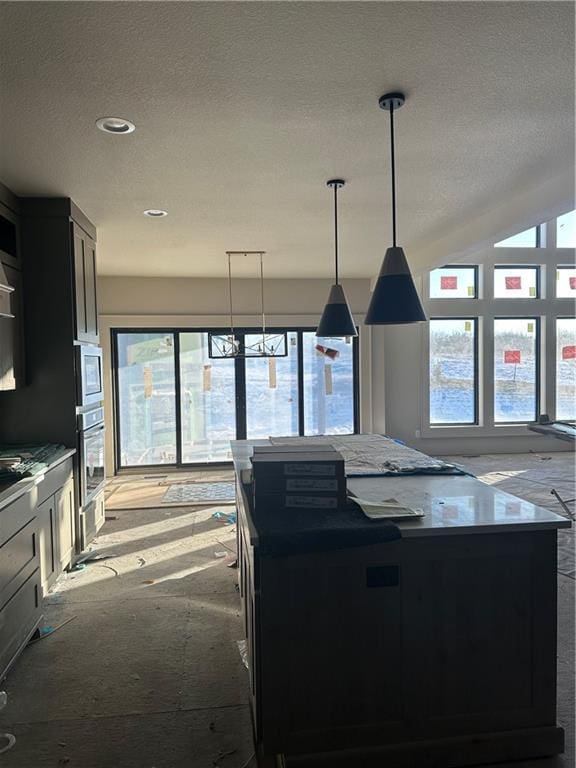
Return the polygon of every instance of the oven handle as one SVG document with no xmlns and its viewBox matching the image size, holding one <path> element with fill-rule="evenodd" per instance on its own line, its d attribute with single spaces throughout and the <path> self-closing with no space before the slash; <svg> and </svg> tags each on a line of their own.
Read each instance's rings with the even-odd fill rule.
<svg viewBox="0 0 576 768">
<path fill-rule="evenodd" d="M 99 423 L 99 424 L 92 426 L 85 430 L 81 430 L 81 434 L 83 435 L 84 439 L 89 438 L 91 435 L 96 433 L 105 429 L 105 423 Z"/>
</svg>

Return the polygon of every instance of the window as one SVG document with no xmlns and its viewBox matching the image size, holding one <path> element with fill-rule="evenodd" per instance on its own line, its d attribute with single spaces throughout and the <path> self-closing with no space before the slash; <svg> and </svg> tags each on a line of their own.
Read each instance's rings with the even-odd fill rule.
<svg viewBox="0 0 576 768">
<path fill-rule="evenodd" d="M 447 266 L 432 271 L 430 274 L 430 299 L 471 298 L 476 298 L 477 294 L 477 268 L 474 266 Z"/>
<path fill-rule="evenodd" d="M 558 318 L 556 322 L 556 420 L 576 420 L 576 318 Z"/>
<path fill-rule="evenodd" d="M 303 336 L 304 417 L 304 431 L 305 435 L 338 434 L 353 433 L 355 420 L 354 393 L 354 361 L 352 340 L 347 341 L 340 339 L 318 339 L 313 332 L 305 332 Z"/>
<path fill-rule="evenodd" d="M 266 438 L 271 435 L 282 436 L 299 435 L 298 406 L 298 334 L 291 331 L 288 335 L 288 357 L 247 359 L 245 364 L 246 390 L 249 395 L 246 400 L 246 414 L 247 426 L 246 431 L 248 439 Z M 250 344 L 257 342 L 259 337 L 247 334 L 245 343 Z"/>
<path fill-rule="evenodd" d="M 429 321 L 430 344 L 430 423 L 435 425 L 450 424 L 474 424 L 477 420 L 476 406 L 477 376 L 476 319 L 433 319 Z"/>
<path fill-rule="evenodd" d="M 576 248 L 576 211 L 572 211 L 558 217 L 557 222 L 556 236 L 557 242 L 557 248 Z"/>
<path fill-rule="evenodd" d="M 174 380 L 175 376 L 173 334 L 160 332 L 156 333 L 118 333 L 116 346 L 117 364 L 117 419 L 119 438 L 119 455 L 122 466 L 172 464 L 176 459 L 176 410 Z"/>
<path fill-rule="evenodd" d="M 558 266 L 556 273 L 556 298 L 576 298 L 576 268 L 567 266 Z"/>
<path fill-rule="evenodd" d="M 496 243 L 495 243 L 494 247 L 499 248 L 534 248 L 539 246 L 539 227 L 533 227 L 531 228 Z"/>
<path fill-rule="evenodd" d="M 429 401 L 421 422 L 421 434 L 427 438 L 452 436 L 528 436 L 526 425 L 545 413 L 557 420 L 576 421 L 576 263 L 567 248 L 576 246 L 576 210 L 542 223 L 479 252 L 475 258 L 476 264 L 464 262 L 429 271 L 429 290 L 423 304 L 431 320 L 422 371 Z M 552 233 L 547 246 L 541 234 Z"/>
<path fill-rule="evenodd" d="M 494 267 L 494 298 L 503 298 L 507 299 L 524 298 L 537 298 L 539 294 L 538 286 L 539 280 L 539 267 L 505 266 L 498 265 Z"/>
<path fill-rule="evenodd" d="M 202 461 L 226 461 L 230 459 L 230 441 L 236 438 L 236 409 L 235 368 L 234 361 L 230 359 L 210 359 L 208 355 L 208 333 L 184 332 L 179 334 L 180 400 L 181 418 L 181 449 L 182 463 L 192 463 Z"/>
<path fill-rule="evenodd" d="M 537 335 L 538 323 L 536 318 L 524 319 L 499 318 L 494 320 L 494 423 L 506 423 L 535 421 L 537 417 L 537 378 L 538 370 Z"/>
<path fill-rule="evenodd" d="M 275 358 L 209 359 L 208 351 L 208 330 L 113 330 L 117 467 L 164 465 L 180 466 L 198 463 L 230 461 L 230 440 L 288 435 L 353 433 L 358 430 L 358 340 L 318 340 L 312 330 L 269 329 L 288 332 L 288 356 Z M 248 329 L 239 329 L 237 335 L 242 343 L 250 343 L 257 337 Z"/>
</svg>

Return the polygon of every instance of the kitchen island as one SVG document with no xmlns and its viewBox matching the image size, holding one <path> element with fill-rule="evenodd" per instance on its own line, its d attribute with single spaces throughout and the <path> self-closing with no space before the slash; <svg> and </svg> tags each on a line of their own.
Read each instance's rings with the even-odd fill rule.
<svg viewBox="0 0 576 768">
<path fill-rule="evenodd" d="M 251 487 L 246 482 L 253 445 L 267 441 L 238 441 L 232 444 L 237 481 L 239 578 L 247 643 L 251 698 L 256 738 L 263 762 L 281 760 L 286 766 L 464 766 L 557 754 L 563 750 L 563 732 L 556 722 L 556 529 L 570 526 L 569 520 L 464 475 L 348 478 L 348 488 L 359 497 L 373 501 L 391 498 L 424 511 L 424 517 L 395 524 L 396 536 L 383 536 L 381 528 L 392 523 L 358 519 L 358 528 L 374 528 L 372 542 L 364 534 L 334 543 L 333 537 L 315 539 L 314 549 L 294 547 L 288 530 L 284 548 L 271 547 L 268 528 L 254 518 Z"/>
</svg>

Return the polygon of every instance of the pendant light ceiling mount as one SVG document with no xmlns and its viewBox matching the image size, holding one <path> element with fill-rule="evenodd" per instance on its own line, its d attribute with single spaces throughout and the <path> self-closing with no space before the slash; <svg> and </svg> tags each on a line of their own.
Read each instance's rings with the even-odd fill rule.
<svg viewBox="0 0 576 768">
<path fill-rule="evenodd" d="M 387 111 L 400 109 L 404 105 L 406 98 L 402 92 L 389 92 L 380 97 L 379 102 L 380 108 Z"/>
<path fill-rule="evenodd" d="M 327 186 L 332 188 L 339 189 L 345 186 L 345 180 L 341 179 L 332 179 L 328 181 L 327 182 Z"/>
</svg>

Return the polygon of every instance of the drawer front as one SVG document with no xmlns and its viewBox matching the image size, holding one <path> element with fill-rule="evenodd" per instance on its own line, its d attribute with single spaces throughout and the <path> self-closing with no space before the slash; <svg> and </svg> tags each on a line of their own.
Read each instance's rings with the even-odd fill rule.
<svg viewBox="0 0 576 768">
<path fill-rule="evenodd" d="M 36 517 L 0 548 L 0 610 L 39 565 L 38 546 L 38 530 Z"/>
<path fill-rule="evenodd" d="M 73 473 L 73 460 L 70 458 L 47 473 L 44 478 L 37 486 L 37 500 L 40 504 L 52 496 L 68 482 L 72 479 Z"/>
<path fill-rule="evenodd" d="M 40 585 L 40 572 L 37 568 L 14 595 L 0 610 L 0 681 L 4 677 L 8 668 L 24 645 L 41 618 Z"/>
<path fill-rule="evenodd" d="M 17 500 L 0 510 L 0 547 L 2 546 L 34 518 L 35 512 L 32 506 L 32 493 L 25 493 L 17 499 Z"/>
</svg>

